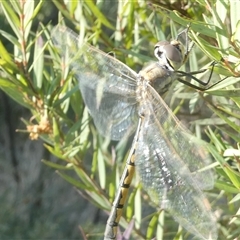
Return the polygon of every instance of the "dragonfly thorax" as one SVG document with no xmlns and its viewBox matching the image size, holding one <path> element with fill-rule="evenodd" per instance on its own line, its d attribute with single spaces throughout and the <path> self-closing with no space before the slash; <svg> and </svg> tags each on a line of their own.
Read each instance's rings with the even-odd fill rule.
<svg viewBox="0 0 240 240">
<path fill-rule="evenodd" d="M 168 90 L 172 83 L 176 78 L 176 75 L 174 71 L 169 70 L 166 66 L 159 63 L 160 62 L 154 62 L 156 63 L 152 63 L 145 68 L 139 72 L 139 74 L 141 81 L 145 81 L 149 84 L 161 95 L 168 91 Z"/>
</svg>

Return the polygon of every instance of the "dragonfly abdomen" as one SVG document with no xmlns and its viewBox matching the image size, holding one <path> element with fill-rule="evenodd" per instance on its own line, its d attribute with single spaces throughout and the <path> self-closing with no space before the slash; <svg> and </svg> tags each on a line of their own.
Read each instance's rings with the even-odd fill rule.
<svg viewBox="0 0 240 240">
<path fill-rule="evenodd" d="M 123 208 L 127 198 L 130 185 L 131 184 L 135 169 L 135 148 L 132 148 L 130 153 L 120 181 L 119 187 L 113 203 L 113 206 L 110 215 L 109 219 L 108 219 L 106 228 L 104 236 L 104 240 L 106 240 L 115 239 L 117 234 L 117 229 L 120 219 L 122 215 Z"/>
</svg>

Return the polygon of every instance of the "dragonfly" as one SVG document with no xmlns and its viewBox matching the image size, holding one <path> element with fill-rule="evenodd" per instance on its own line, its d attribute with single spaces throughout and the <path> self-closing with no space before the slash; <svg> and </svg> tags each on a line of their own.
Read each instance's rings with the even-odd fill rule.
<svg viewBox="0 0 240 240">
<path fill-rule="evenodd" d="M 170 86 L 183 72 L 177 70 L 186 62 L 190 49 L 184 45 L 180 38 L 187 35 L 186 31 L 178 35 L 177 40 L 159 42 L 155 45 L 154 52 L 157 59 L 137 73 L 122 62 L 85 42 L 80 41 L 77 34 L 65 26 L 56 26 L 52 33 L 52 39 L 61 56 L 67 60 L 79 83 L 79 87 L 84 101 L 93 119 L 97 129 L 102 136 L 108 136 L 113 140 L 119 140 L 134 133 L 134 138 L 127 161 L 105 230 L 104 240 L 116 239 L 118 224 L 122 214 L 122 210 L 127 197 L 128 190 L 136 167 L 144 187 L 153 201 L 161 208 L 167 210 L 182 227 L 200 239 L 217 239 L 217 231 L 215 217 L 211 211 L 210 204 L 203 191 L 212 188 L 214 180 L 211 170 L 201 171 L 210 161 L 205 144 L 200 144 L 187 128 L 182 125 L 167 105 L 161 96 L 168 90 Z"/>
</svg>

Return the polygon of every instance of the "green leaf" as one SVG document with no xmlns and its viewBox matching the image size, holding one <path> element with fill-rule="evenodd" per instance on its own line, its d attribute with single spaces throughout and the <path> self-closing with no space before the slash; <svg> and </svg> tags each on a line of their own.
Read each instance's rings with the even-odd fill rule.
<svg viewBox="0 0 240 240">
<path fill-rule="evenodd" d="M 115 185 L 113 181 L 110 181 L 109 184 L 109 197 L 108 197 L 110 202 L 113 202 L 114 200 L 116 190 Z"/>
<path fill-rule="evenodd" d="M 44 160 L 43 158 L 42 162 L 46 165 L 54 169 L 61 170 L 72 170 L 73 168 L 73 167 L 68 165 L 66 166 L 61 165 L 53 162 L 51 162 L 47 160 Z"/>
<path fill-rule="evenodd" d="M 25 41 L 28 39 L 29 35 L 32 25 L 33 21 L 32 22 L 33 17 L 34 9 L 35 2 L 31 0 L 25 0 L 23 10 L 24 19 L 23 17 L 24 23 L 24 27 L 23 25 Z"/>
<path fill-rule="evenodd" d="M 20 26 L 20 21 L 18 17 L 14 11 L 11 5 L 11 2 L 7 1 L 1 1 L 0 3 L 5 16 L 6 17 L 8 22 L 16 35 L 18 39 L 21 39 Z"/>
<path fill-rule="evenodd" d="M 102 189 L 105 189 L 106 185 L 106 168 L 105 164 L 104 157 L 100 148 L 96 151 L 98 152 L 98 165 L 99 179 L 100 185 Z"/>
<path fill-rule="evenodd" d="M 235 134 L 237 133 L 230 131 L 232 130 L 228 130 L 222 127 L 217 126 L 217 130 L 218 128 L 220 132 L 224 133 L 224 132 L 231 138 L 236 142 L 240 142 L 240 136 L 238 135 Z"/>
<path fill-rule="evenodd" d="M 240 22 L 239 18 L 240 6 L 240 2 L 238 1 L 229 1 L 230 11 L 229 17 L 230 16 L 231 29 L 233 36 L 233 40 L 239 41 L 240 37 Z"/>
<path fill-rule="evenodd" d="M 240 193 L 237 194 L 237 195 L 233 197 L 233 199 L 229 202 L 230 204 L 240 201 Z"/>
<path fill-rule="evenodd" d="M 187 27 L 190 25 L 192 30 L 201 34 L 203 34 L 210 37 L 215 38 L 215 32 L 211 29 L 205 23 L 190 19 L 180 15 L 177 11 L 172 11 L 160 6 L 153 4 L 155 10 L 159 11 L 166 16 L 175 22 L 180 24 L 182 26 Z"/>
<path fill-rule="evenodd" d="M 220 61 L 222 57 L 221 56 L 219 53 L 219 49 L 211 45 L 206 41 L 198 35 L 195 34 L 195 32 L 191 31 L 192 37 L 192 39 L 199 47 L 209 58 L 214 60 L 216 61 Z"/>
<path fill-rule="evenodd" d="M 163 210 L 161 210 L 159 215 L 158 216 L 157 234 L 157 239 L 163 239 L 164 233 L 164 227 L 165 211 Z"/>
<path fill-rule="evenodd" d="M 112 25 L 97 7 L 92 0 L 87 1 L 85 2 L 91 10 L 95 17 L 102 23 L 107 27 L 114 30 L 115 29 L 113 25 L 112 27 Z"/>
<path fill-rule="evenodd" d="M 1 39 L 0 42 L 0 57 L 1 57 L 0 61 L 0 65 L 2 68 L 3 69 L 8 72 L 8 73 L 13 74 L 13 72 L 17 72 L 18 70 L 12 59 L 12 58 L 2 43 Z"/>
<path fill-rule="evenodd" d="M 74 169 L 78 175 L 81 180 L 83 181 L 84 185 L 90 187 L 88 188 L 92 190 L 91 191 L 99 192 L 98 191 L 98 189 L 93 180 L 94 179 L 91 179 L 85 171 L 80 166 L 74 165 Z"/>
<path fill-rule="evenodd" d="M 66 161 L 66 157 L 64 156 L 63 156 L 62 152 L 58 151 L 60 150 L 56 148 L 46 144 L 44 144 L 45 147 L 50 153 L 58 158 Z M 50 142 L 49 144 L 53 144 L 54 142 L 53 140 L 52 143 Z"/>
<path fill-rule="evenodd" d="M 28 20 L 30 21 L 34 19 L 37 15 L 37 13 L 38 15 L 40 11 L 45 2 L 44 0 L 40 0 L 36 3 L 35 1 L 35 4 L 37 4 L 33 10 L 32 18 Z"/>
<path fill-rule="evenodd" d="M 57 172 L 58 174 L 68 182 L 72 185 L 78 188 L 87 190 L 91 190 L 93 189 L 89 186 L 85 186 L 87 185 L 81 183 L 77 180 L 66 174 L 62 173 L 58 171 Z"/>
<path fill-rule="evenodd" d="M 235 88 L 237 89 L 227 90 L 212 90 L 212 89 L 205 91 L 208 93 L 212 95 L 218 96 L 231 98 L 232 97 L 239 97 L 239 95 L 240 87 L 239 89 Z"/>
<path fill-rule="evenodd" d="M 240 132 L 240 126 L 230 119 L 221 112 L 223 111 L 220 111 L 215 107 L 209 104 L 207 104 L 210 109 L 214 112 L 230 126 L 228 127 L 230 127 L 234 130 L 238 132 Z"/>
<path fill-rule="evenodd" d="M 136 189 L 133 189 L 135 190 L 131 192 L 127 203 L 126 206 L 126 216 L 128 221 L 129 221 L 133 218 L 134 212 L 134 204 L 136 193 Z"/>
<path fill-rule="evenodd" d="M 238 78 L 232 77 L 228 77 L 230 78 L 227 78 L 218 83 L 213 87 L 212 87 L 204 92 L 211 94 L 220 89 L 221 91 L 222 89 L 237 83 L 240 82 L 240 79 Z"/>
<path fill-rule="evenodd" d="M 57 154 L 59 156 L 61 155 L 62 151 L 60 143 L 61 141 L 60 132 L 58 122 L 56 118 L 53 118 L 53 130 L 54 144 L 55 142 L 54 146 L 54 150 L 55 154 Z"/>
<path fill-rule="evenodd" d="M 216 35 L 219 47 L 221 48 L 219 49 L 225 49 L 229 48 L 229 42 L 228 33 L 224 25 L 227 17 L 228 6 L 227 4 L 229 3 L 224 0 L 217 0 L 216 3 L 216 7 L 217 8 L 213 7 L 212 8 L 213 19 L 216 26 L 220 28 L 216 28 Z M 218 30 L 219 29 L 221 30 Z"/>
<path fill-rule="evenodd" d="M 76 23 L 76 21 L 73 17 L 73 14 L 70 12 L 68 7 L 63 3 L 58 0 L 53 0 L 53 1 L 55 5 L 59 10 L 66 18 L 70 19 L 74 22 Z M 74 5 L 78 2 L 76 1 L 70 1 L 69 4 L 74 4 Z"/>
<path fill-rule="evenodd" d="M 147 239 L 152 239 L 156 232 L 157 227 L 158 223 L 159 214 L 154 214 L 154 215 L 150 221 L 148 225 L 146 236 Z M 157 239 L 161 239 L 163 238 L 159 238 Z"/>
<path fill-rule="evenodd" d="M 33 71 L 33 78 L 35 87 L 36 87 L 41 90 L 43 77 L 44 61 L 44 53 L 43 40 L 41 36 L 38 36 L 35 42 L 34 54 Z"/>
<path fill-rule="evenodd" d="M 99 191 L 98 187 L 95 184 L 93 180 L 94 179 L 89 178 L 88 174 L 82 169 L 79 167 L 74 166 L 74 168 L 81 180 L 84 184 L 83 191 L 86 187 L 91 191 L 86 193 L 91 197 L 91 200 L 95 205 L 100 206 L 105 209 L 109 209 L 110 205 L 108 201 L 105 198 Z"/>
<path fill-rule="evenodd" d="M 2 78 L 0 75 L 0 88 L 14 100 L 19 104 L 27 108 L 29 108 L 31 109 L 32 107 L 25 97 L 25 93 L 22 88 L 17 85 L 9 80 L 8 78 Z"/>
<path fill-rule="evenodd" d="M 231 167 L 232 166 L 226 165 L 224 166 L 224 170 L 227 174 L 229 178 L 233 184 L 237 189 L 240 189 L 240 176 L 238 176 L 238 173 L 234 171 Z"/>
<path fill-rule="evenodd" d="M 225 190 L 224 191 L 229 193 L 238 194 L 239 192 L 239 190 L 234 187 L 233 186 L 233 185 L 228 183 L 224 181 L 216 180 L 215 183 L 215 187 L 216 187 L 221 190 Z"/>
<path fill-rule="evenodd" d="M 134 200 L 134 211 L 135 221 L 135 225 L 136 229 L 140 229 L 141 224 L 142 220 L 142 215 L 141 208 L 142 210 L 141 197 L 141 189 L 139 186 L 136 191 L 135 197 Z"/>
</svg>

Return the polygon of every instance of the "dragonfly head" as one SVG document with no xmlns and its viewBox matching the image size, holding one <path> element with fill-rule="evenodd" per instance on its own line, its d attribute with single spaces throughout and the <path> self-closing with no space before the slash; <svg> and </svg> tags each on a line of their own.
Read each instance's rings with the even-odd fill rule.
<svg viewBox="0 0 240 240">
<path fill-rule="evenodd" d="M 175 40 L 171 41 L 172 42 L 164 41 L 158 42 L 155 46 L 154 53 L 156 57 L 161 65 L 166 67 L 168 70 L 173 71 L 179 69 L 183 64 L 185 60 L 185 54 L 184 47 L 179 41 Z"/>
</svg>

